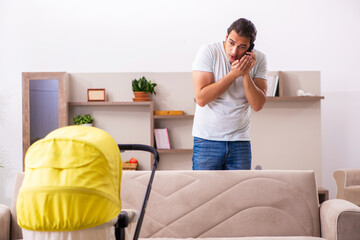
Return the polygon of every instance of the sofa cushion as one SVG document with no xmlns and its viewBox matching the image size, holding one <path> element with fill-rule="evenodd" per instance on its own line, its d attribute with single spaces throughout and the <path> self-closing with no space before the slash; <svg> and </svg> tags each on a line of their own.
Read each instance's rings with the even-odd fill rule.
<svg viewBox="0 0 360 240">
<path fill-rule="evenodd" d="M 360 206 L 360 185 L 358 186 L 351 186 L 345 187 L 344 192 L 344 199 L 353 203 L 359 206 Z"/>
<path fill-rule="evenodd" d="M 140 237 L 150 238 L 202 238 L 260 236 L 309 236 L 320 237 L 318 194 L 313 171 L 249 171 L 158 171 L 155 176 L 149 201 L 140 235 Z M 124 171 L 121 190 L 123 206 L 127 208 L 141 209 L 150 172 L 144 171 Z"/>
</svg>

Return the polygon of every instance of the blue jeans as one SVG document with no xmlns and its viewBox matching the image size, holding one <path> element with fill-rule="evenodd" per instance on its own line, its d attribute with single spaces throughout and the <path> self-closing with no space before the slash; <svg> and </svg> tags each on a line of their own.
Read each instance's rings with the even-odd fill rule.
<svg viewBox="0 0 360 240">
<path fill-rule="evenodd" d="M 193 170 L 251 170 L 251 146 L 250 141 L 218 141 L 208 140 L 196 137 L 194 137 L 193 154 L 192 158 L 193 164 Z"/>
</svg>

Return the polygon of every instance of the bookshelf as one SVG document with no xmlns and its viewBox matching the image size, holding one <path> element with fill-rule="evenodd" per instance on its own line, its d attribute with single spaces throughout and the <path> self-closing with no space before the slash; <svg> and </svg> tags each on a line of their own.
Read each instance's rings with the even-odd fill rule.
<svg viewBox="0 0 360 240">
<path fill-rule="evenodd" d="M 137 102 L 124 101 L 120 102 L 68 102 L 69 106 L 135 106 L 148 106 L 153 108 L 153 103 L 152 101 L 144 102 Z"/>
<path fill-rule="evenodd" d="M 192 153 L 193 151 L 193 149 L 168 149 L 170 150 L 163 149 L 159 149 L 158 152 L 161 153 L 166 153 L 164 154 L 168 153 L 170 154 L 185 153 Z"/>
<path fill-rule="evenodd" d="M 154 115 L 154 119 L 193 119 L 194 115 Z"/>
<path fill-rule="evenodd" d="M 186 143 L 191 142 L 192 138 L 191 133 L 192 123 L 194 116 L 193 114 L 185 114 L 183 115 L 154 115 L 154 127 L 165 127 L 169 129 L 169 134 L 171 149 L 158 149 L 159 154 L 164 154 L 168 155 L 169 154 L 173 155 L 182 154 L 192 154 L 192 146 Z M 182 141 L 176 138 L 178 135 L 181 139 L 180 132 L 184 133 L 183 128 L 188 128 L 184 131 L 188 133 L 188 137 L 182 136 Z M 181 129 L 176 129 L 179 128 Z"/>
<path fill-rule="evenodd" d="M 154 125 L 163 120 L 169 121 L 170 120 L 193 120 L 194 115 L 153 115 L 154 107 L 154 101 L 140 102 L 123 101 L 105 102 L 82 102 L 72 101 L 68 102 L 69 110 L 69 123 L 72 124 L 72 116 L 80 112 L 86 113 L 90 112 L 96 119 L 96 126 L 104 128 L 103 124 L 98 122 L 101 117 L 96 109 L 107 109 L 106 112 L 113 111 L 120 111 L 125 108 L 131 108 L 131 112 L 142 111 L 146 111 L 149 118 L 149 132 L 150 137 L 148 143 L 144 143 L 155 147 L 154 136 Z M 192 148 L 176 148 L 176 142 L 171 149 L 158 149 L 159 154 L 192 154 Z M 107 131 L 112 135 L 117 135 L 112 133 L 112 131 L 108 129 Z M 151 161 L 150 165 L 154 164 L 151 157 Z"/>
<path fill-rule="evenodd" d="M 324 99 L 324 97 L 322 96 L 280 96 L 276 96 L 274 97 L 267 97 L 267 101 L 275 102 L 278 101 L 312 101 L 318 101 Z"/>
<path fill-rule="evenodd" d="M 152 101 L 143 102 L 123 101 L 93 102 L 73 101 L 68 102 L 69 116 L 68 122 L 71 126 L 73 116 L 79 113 L 83 114 L 90 113 L 95 120 L 94 125 L 108 132 L 115 140 L 118 144 L 144 144 L 154 146 L 153 130 L 154 128 L 153 116 L 154 108 L 154 102 Z M 122 161 L 126 161 L 133 157 L 140 159 L 140 169 L 143 170 L 150 169 L 153 163 L 153 158 L 151 154 L 143 152 L 137 152 L 130 151 L 122 153 Z"/>
<path fill-rule="evenodd" d="M 150 123 L 150 137 L 153 133 L 154 126 L 153 122 L 154 101 L 139 102 L 123 101 L 122 101 L 113 102 L 68 102 L 69 108 L 80 107 L 89 107 L 93 106 L 110 107 L 143 107 L 148 108 L 149 116 L 150 120 L 149 125 Z M 153 138 L 151 138 L 150 141 L 150 146 L 154 146 Z M 71 122 L 71 119 L 72 115 L 69 115 L 69 122 Z"/>
<path fill-rule="evenodd" d="M 276 94 L 274 97 L 267 97 L 267 101 L 316 101 L 324 99 L 324 97 L 319 95 L 320 91 L 320 81 L 319 83 L 320 76 L 320 72 L 311 72 L 313 71 L 305 72 L 297 72 L 275 71 L 271 71 L 268 73 L 270 76 L 277 75 L 278 77 L 278 84 Z M 297 96 L 296 93 L 298 89 L 306 90 L 307 91 L 311 91 L 315 96 Z"/>
</svg>

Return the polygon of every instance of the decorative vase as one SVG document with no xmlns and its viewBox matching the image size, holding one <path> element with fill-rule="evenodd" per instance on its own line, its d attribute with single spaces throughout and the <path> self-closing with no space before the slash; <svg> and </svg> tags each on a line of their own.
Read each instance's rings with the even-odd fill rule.
<svg viewBox="0 0 360 240">
<path fill-rule="evenodd" d="M 133 101 L 149 101 L 151 100 L 149 96 L 149 93 L 141 92 L 133 92 L 135 97 L 134 99 L 133 97 Z"/>
</svg>

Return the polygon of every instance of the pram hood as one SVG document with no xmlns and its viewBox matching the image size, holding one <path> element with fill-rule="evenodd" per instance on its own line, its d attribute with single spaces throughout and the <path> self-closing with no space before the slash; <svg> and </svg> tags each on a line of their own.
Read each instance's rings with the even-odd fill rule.
<svg viewBox="0 0 360 240">
<path fill-rule="evenodd" d="M 24 229 L 36 231 L 73 231 L 98 226 L 115 218 L 121 211 L 120 189 L 121 175 L 121 161 L 120 152 L 115 141 L 108 133 L 95 127 L 75 126 L 69 126 L 55 130 L 42 139 L 33 144 L 28 150 L 25 157 L 25 177 L 17 199 L 17 210 L 18 224 Z"/>
</svg>

